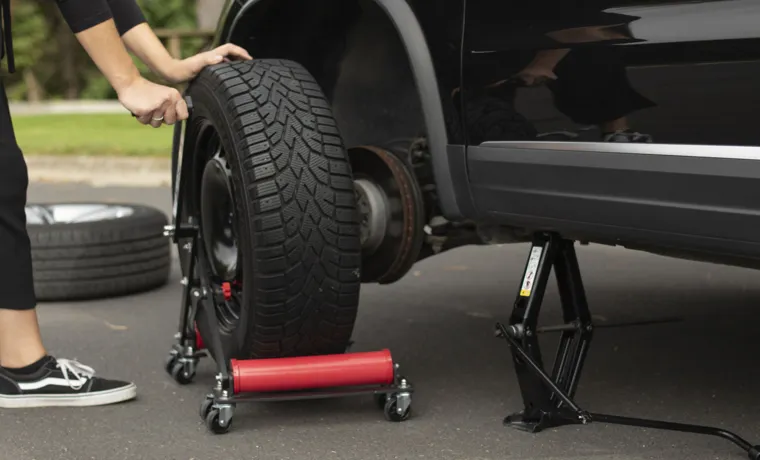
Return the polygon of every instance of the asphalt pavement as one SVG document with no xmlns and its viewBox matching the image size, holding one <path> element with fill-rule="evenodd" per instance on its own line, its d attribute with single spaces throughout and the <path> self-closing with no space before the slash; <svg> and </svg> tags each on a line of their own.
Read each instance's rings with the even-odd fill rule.
<svg viewBox="0 0 760 460">
<path fill-rule="evenodd" d="M 464 248 L 421 262 L 400 282 L 387 286 L 364 285 L 354 347 L 358 352 L 388 347 L 416 388 L 412 419 L 402 424 L 386 422 L 370 398 L 239 405 L 232 430 L 226 435 L 210 435 L 197 414 L 201 399 L 212 383 L 213 365 L 204 360 L 194 384 L 180 388 L 161 369 L 178 322 L 180 287 L 176 266 L 169 285 L 140 295 L 81 303 L 42 304 L 38 312 L 49 352 L 59 356 L 79 359 L 106 375 L 135 380 L 140 398 L 127 404 L 98 408 L 0 411 L 0 460 L 52 459 L 222 459 L 291 460 L 334 459 L 432 459 L 436 460 L 533 459 L 741 459 L 747 456 L 732 444 L 719 438 L 600 424 L 562 427 L 534 435 L 503 427 L 501 418 L 520 408 L 521 400 L 506 343 L 493 338 L 493 324 L 508 318 L 528 248 L 524 244 L 498 247 Z M 597 330 L 578 392 L 578 403 L 592 411 L 713 425 L 734 430 L 760 445 L 759 370 L 755 360 L 760 349 L 760 272 L 672 259 L 632 251 L 592 245 L 578 248 L 589 299 L 597 324 L 678 316 L 684 321 L 650 326 Z M 120 200 L 150 204 L 170 212 L 169 190 L 165 188 L 91 188 L 79 185 L 32 184 L 29 201 Z M 558 297 L 553 283 L 544 303 L 544 325 L 558 321 Z M 553 348 L 546 348 L 547 361 L 553 358 Z M 545 348 L 556 342 L 546 336 Z"/>
</svg>

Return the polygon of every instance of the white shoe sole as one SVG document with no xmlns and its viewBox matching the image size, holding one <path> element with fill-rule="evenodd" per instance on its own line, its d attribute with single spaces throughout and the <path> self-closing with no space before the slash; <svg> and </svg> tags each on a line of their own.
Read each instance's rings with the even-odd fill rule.
<svg viewBox="0 0 760 460">
<path fill-rule="evenodd" d="M 91 392 L 79 395 L 27 395 L 15 396 L 17 395 L 4 396 L 0 395 L 0 408 L 26 408 L 49 407 L 77 407 L 100 406 L 118 403 L 130 400 L 136 397 L 136 385 L 132 384 L 128 386 L 111 390 L 96 392 Z"/>
</svg>

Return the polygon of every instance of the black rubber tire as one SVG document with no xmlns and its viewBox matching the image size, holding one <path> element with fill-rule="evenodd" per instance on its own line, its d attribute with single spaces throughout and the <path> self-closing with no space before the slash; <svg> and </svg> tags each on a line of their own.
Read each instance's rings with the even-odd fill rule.
<svg viewBox="0 0 760 460">
<path fill-rule="evenodd" d="M 140 205 L 118 203 L 134 209 L 134 214 L 116 219 L 76 223 L 28 224 L 27 229 L 30 236 L 35 293 L 38 301 L 84 300 L 134 294 L 162 286 L 167 283 L 171 268 L 171 247 L 169 239 L 162 234 L 167 221 L 165 214 L 151 207 Z"/>
<path fill-rule="evenodd" d="M 412 409 L 410 405 L 402 415 L 397 412 L 398 404 L 398 400 L 396 395 L 392 395 L 386 399 L 384 406 L 384 413 L 386 420 L 394 422 L 402 422 L 407 420 L 410 418 Z"/>
<path fill-rule="evenodd" d="M 350 343 L 359 304 L 361 256 L 359 217 L 353 186 L 353 178 L 345 149 L 329 105 L 314 78 L 299 64 L 283 60 L 262 60 L 225 63 L 208 67 L 189 85 L 188 92 L 195 106 L 187 127 L 186 145 L 200 144 L 200 124 L 210 123 L 217 132 L 229 163 L 243 273 L 241 311 L 238 326 L 230 331 L 220 328 L 225 357 L 235 359 L 280 357 L 343 353 Z M 197 185 L 205 163 L 204 152 L 195 151 L 192 182 Z M 198 199 L 196 185 L 185 194 L 186 209 L 199 220 L 192 201 Z M 203 311 L 198 312 L 198 327 L 203 337 L 211 337 Z"/>
<path fill-rule="evenodd" d="M 228 421 L 227 425 L 223 426 L 219 424 L 220 413 L 218 409 L 211 409 L 205 419 L 207 428 L 210 431 L 214 434 L 223 434 L 227 433 L 230 429 L 232 425 L 232 418 Z"/>
</svg>

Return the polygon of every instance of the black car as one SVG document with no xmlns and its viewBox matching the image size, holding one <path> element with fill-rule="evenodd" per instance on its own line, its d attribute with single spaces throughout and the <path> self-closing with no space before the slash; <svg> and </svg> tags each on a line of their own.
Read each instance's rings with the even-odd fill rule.
<svg viewBox="0 0 760 460">
<path fill-rule="evenodd" d="M 756 125 L 760 96 L 760 0 L 662 1 L 313 0 L 229 0 L 221 16 L 214 45 L 232 42 L 247 49 L 254 61 L 223 63 L 206 69 L 186 90 L 193 106 L 191 118 L 175 140 L 175 225 L 186 275 L 192 278 L 190 249 L 205 255 L 209 273 L 206 283 L 227 293 L 215 306 L 215 321 L 204 320 L 205 309 L 197 311 L 201 335 L 219 333 L 226 358 L 260 358 L 345 352 L 350 341 L 363 283 L 390 284 L 402 278 L 417 261 L 463 245 L 532 242 L 531 254 L 511 320 L 497 332 L 511 343 L 527 409 L 509 421 L 533 431 L 569 421 L 584 423 L 594 418 L 570 403 L 592 331 L 572 242 L 617 245 L 678 258 L 760 268 L 760 161 L 760 131 Z M 554 388 L 530 364 L 537 359 L 536 317 L 546 279 L 554 266 L 561 284 L 566 323 L 559 326 L 566 359 L 554 369 Z M 181 226 L 194 225 L 195 233 L 179 233 Z M 199 245 L 186 245 L 197 234 Z"/>
</svg>

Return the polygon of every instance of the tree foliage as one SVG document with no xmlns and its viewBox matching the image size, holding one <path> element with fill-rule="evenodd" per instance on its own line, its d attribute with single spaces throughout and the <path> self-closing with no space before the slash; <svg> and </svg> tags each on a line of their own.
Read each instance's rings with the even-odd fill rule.
<svg viewBox="0 0 760 460">
<path fill-rule="evenodd" d="M 3 73 L 10 99 L 64 99 L 87 98 L 98 99 L 115 97 L 113 91 L 80 45 L 63 19 L 55 3 L 49 0 L 13 0 L 11 9 L 16 73 L 8 75 L 4 64 Z M 196 27 L 196 0 L 137 0 L 148 22 L 154 29 L 169 28 L 185 29 Z M 187 40 L 183 45 L 183 56 L 197 51 L 200 42 Z M 145 66 L 135 60 L 140 70 L 148 77 L 152 77 Z"/>
</svg>

